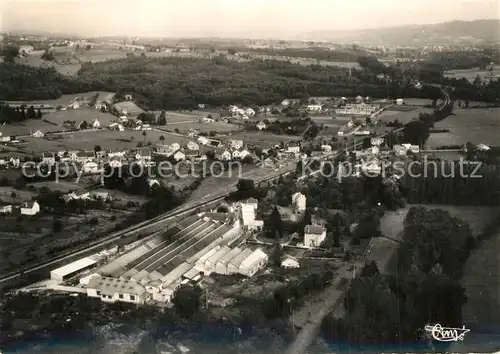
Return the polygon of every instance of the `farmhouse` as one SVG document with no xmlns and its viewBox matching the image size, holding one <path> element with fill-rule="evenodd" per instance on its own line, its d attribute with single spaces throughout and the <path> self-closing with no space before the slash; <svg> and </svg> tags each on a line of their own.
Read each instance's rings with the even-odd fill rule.
<svg viewBox="0 0 500 354">
<path fill-rule="evenodd" d="M 208 145 L 210 144 L 210 140 L 206 137 L 202 136 L 199 136 L 197 140 L 198 143 L 202 145 Z"/>
<path fill-rule="evenodd" d="M 222 148 L 216 148 L 214 152 L 215 154 L 215 158 L 218 160 L 223 161 L 227 161 L 231 160 L 232 156 L 231 152 L 229 150 Z"/>
<path fill-rule="evenodd" d="M 322 151 L 327 152 L 331 152 L 332 150 L 332 146 L 327 144 L 325 144 L 321 145 L 321 147 Z"/>
<path fill-rule="evenodd" d="M 112 130 L 123 131 L 125 130 L 123 126 L 121 124 L 117 123 L 111 123 L 113 124 L 109 125 L 109 129 Z"/>
<path fill-rule="evenodd" d="M 13 206 L 11 205 L 3 205 L 5 206 L 0 206 L 0 214 L 11 214 L 13 211 Z"/>
<path fill-rule="evenodd" d="M 286 152 L 291 153 L 300 153 L 300 146 L 299 144 L 294 142 L 290 142 L 288 145 Z"/>
<path fill-rule="evenodd" d="M 261 131 L 266 129 L 267 127 L 267 126 L 263 121 L 259 121 L 256 125 L 256 127 L 258 130 L 262 130 Z"/>
<path fill-rule="evenodd" d="M 36 131 L 36 132 L 32 134 L 33 137 L 38 138 L 42 138 L 44 135 L 44 133 L 39 130 Z"/>
<path fill-rule="evenodd" d="M 21 215 L 25 215 L 32 216 L 38 214 L 40 211 L 40 205 L 35 201 L 29 201 L 31 202 L 26 202 L 22 203 L 20 207 L 20 211 Z"/>
<path fill-rule="evenodd" d="M 300 265 L 297 259 L 288 255 L 286 255 L 282 258 L 281 263 L 281 268 L 288 269 L 296 268 L 300 268 Z"/>
<path fill-rule="evenodd" d="M 321 112 L 322 108 L 322 105 L 321 105 L 315 104 L 317 105 L 308 105 L 306 109 L 309 112 Z"/>
<path fill-rule="evenodd" d="M 247 108 L 246 110 L 245 108 L 245 112 L 246 116 L 251 117 L 255 116 L 256 112 L 251 108 Z"/>
<path fill-rule="evenodd" d="M 149 161 L 152 159 L 151 150 L 147 149 L 143 149 L 136 152 L 135 159 L 138 160 L 142 160 Z"/>
<path fill-rule="evenodd" d="M 319 247 L 326 237 L 326 229 L 320 226 L 314 225 L 306 225 L 304 231 L 304 246 L 313 248 L 315 247 Z"/>
<path fill-rule="evenodd" d="M 83 172 L 89 174 L 96 174 L 100 172 L 99 166 L 96 162 L 90 161 L 83 164 Z"/>
<path fill-rule="evenodd" d="M 247 149 L 241 148 L 240 149 L 234 150 L 232 152 L 232 158 L 235 159 L 243 159 L 251 154 L 250 153 Z"/>
<path fill-rule="evenodd" d="M 182 161 L 186 159 L 186 155 L 180 150 L 176 150 L 171 156 L 174 160 L 178 162 L 178 161 Z"/>
<path fill-rule="evenodd" d="M 23 45 L 19 47 L 19 53 L 22 54 L 27 54 L 31 53 L 34 49 L 35 48 L 31 45 Z"/>
<path fill-rule="evenodd" d="M 92 124 L 92 126 L 94 129 L 98 129 L 102 126 L 101 125 L 97 118 L 96 118 Z"/>
<path fill-rule="evenodd" d="M 189 141 L 187 145 L 187 149 L 190 151 L 199 151 L 200 149 L 199 145 L 196 143 L 192 141 Z"/>
</svg>

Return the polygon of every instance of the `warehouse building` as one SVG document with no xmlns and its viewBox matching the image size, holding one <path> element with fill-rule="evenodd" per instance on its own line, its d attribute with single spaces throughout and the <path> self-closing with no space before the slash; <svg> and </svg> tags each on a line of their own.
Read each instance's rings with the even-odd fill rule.
<svg viewBox="0 0 500 354">
<path fill-rule="evenodd" d="M 238 272 L 243 275 L 248 277 L 252 276 L 267 265 L 268 261 L 268 255 L 259 248 L 254 251 L 244 260 L 243 260 L 239 266 Z"/>
<path fill-rule="evenodd" d="M 248 248 L 244 250 L 231 260 L 227 266 L 227 274 L 236 274 L 239 272 L 239 268 L 242 262 L 252 254 L 253 252 L 252 250 Z"/>
<path fill-rule="evenodd" d="M 97 264 L 96 260 L 89 257 L 86 257 L 51 271 L 50 274 L 50 278 L 53 280 L 62 282 L 78 274 L 79 273 L 92 268 Z"/>
<path fill-rule="evenodd" d="M 243 251 L 238 247 L 236 247 L 226 254 L 220 259 L 219 260 L 216 265 L 215 270 L 216 273 L 224 275 L 228 275 L 228 266 L 231 260 Z"/>
<path fill-rule="evenodd" d="M 87 288 L 87 296 L 92 297 L 99 298 L 103 301 L 113 303 L 118 301 L 139 304 L 143 304 L 150 298 L 150 294 L 146 290 L 146 288 L 134 281 L 107 277 L 102 277 L 92 277 L 89 281 Z"/>
<path fill-rule="evenodd" d="M 221 258 L 231 251 L 231 248 L 227 246 L 224 246 L 213 255 L 207 259 L 204 265 L 205 270 L 205 274 L 209 274 L 212 272 L 214 272 L 217 264 Z"/>
</svg>

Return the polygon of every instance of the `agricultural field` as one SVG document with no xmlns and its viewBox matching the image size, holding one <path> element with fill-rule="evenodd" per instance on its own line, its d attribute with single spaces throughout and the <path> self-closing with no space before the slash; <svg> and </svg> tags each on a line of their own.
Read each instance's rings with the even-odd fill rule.
<svg viewBox="0 0 500 354">
<path fill-rule="evenodd" d="M 0 132 L 5 136 L 15 136 L 20 137 L 29 136 L 33 133 L 39 130 L 44 133 L 48 133 L 64 131 L 65 129 L 61 126 L 43 121 L 44 118 L 40 119 L 42 120 L 36 119 L 25 121 L 21 123 L 13 124 L 0 125 Z"/>
<path fill-rule="evenodd" d="M 25 189 L 21 190 L 18 190 L 12 187 L 0 187 L 0 201 L 7 204 L 15 203 L 19 203 L 22 201 L 29 201 L 33 199 L 38 193 L 34 190 L 29 190 Z"/>
<path fill-rule="evenodd" d="M 497 213 L 494 208 L 486 207 L 479 207 L 439 205 L 421 205 L 426 208 L 431 209 L 441 209 L 447 211 L 454 217 L 459 217 L 470 224 L 474 236 L 476 236 L 482 232 L 485 225 L 489 223 Z M 409 209 L 414 205 L 409 205 L 404 208 L 397 211 L 388 211 L 381 219 L 381 232 L 385 235 L 394 239 L 400 240 L 403 229 L 403 222 Z"/>
<path fill-rule="evenodd" d="M 111 98 L 115 94 L 111 92 L 99 91 L 90 91 L 92 92 L 87 92 L 75 94 L 71 94 L 63 95 L 56 99 L 47 100 L 31 101 L 5 101 L 6 104 L 13 105 L 23 105 L 28 106 L 32 105 L 37 106 L 42 104 L 56 108 L 58 106 L 67 106 L 77 100 L 84 103 L 88 103 L 96 94 L 98 95 L 97 99 L 102 101 Z"/>
<path fill-rule="evenodd" d="M 389 109 L 385 110 L 379 115 L 377 119 L 382 122 L 388 123 L 393 121 L 397 119 L 401 124 L 406 124 L 412 120 L 418 118 L 420 113 L 433 113 L 433 108 L 418 107 L 414 107 L 414 109 L 405 111 L 393 110 Z"/>
<path fill-rule="evenodd" d="M 113 105 L 117 108 L 120 109 L 126 109 L 129 115 L 132 116 L 137 116 L 145 112 L 144 110 L 137 106 L 134 102 L 130 101 L 122 101 L 124 102 L 119 102 Z"/>
<path fill-rule="evenodd" d="M 493 66 L 493 71 L 488 70 L 476 68 L 477 69 L 459 70 L 453 70 L 444 72 L 445 77 L 460 79 L 465 77 L 468 81 L 473 82 L 476 77 L 478 76 L 483 80 L 497 79 L 500 78 L 500 65 Z"/>
<path fill-rule="evenodd" d="M 109 113 L 104 113 L 96 110 L 92 108 L 87 108 L 83 108 L 75 109 L 71 109 L 64 111 L 59 111 L 51 113 L 44 115 L 42 119 L 44 120 L 62 127 L 65 121 L 70 121 L 78 123 L 85 121 L 89 124 L 91 124 L 97 119 L 103 128 L 108 126 L 115 121 L 119 121 L 117 117 Z"/>
<path fill-rule="evenodd" d="M 430 209 L 441 209 L 449 212 L 452 216 L 460 218 L 469 223 L 474 236 L 479 235 L 487 224 L 497 215 L 497 211 L 493 208 L 487 207 L 452 206 L 446 205 L 421 205 Z M 372 240 L 367 251 L 367 259 L 376 261 L 382 271 L 386 272 L 391 270 L 394 260 L 392 256 L 397 249 L 398 245 L 397 243 L 387 238 L 380 237 Z M 380 225 L 382 234 L 394 240 L 401 240 L 404 227 L 403 223 L 408 211 L 413 205 L 410 205 L 397 211 L 387 211 L 381 219 Z"/>
<path fill-rule="evenodd" d="M 26 150 L 30 151 L 34 149 L 39 153 L 43 151 L 78 150 L 92 150 L 95 145 L 100 145 L 103 150 L 136 149 L 139 143 L 144 144 L 150 143 L 154 145 L 160 142 L 160 136 L 164 136 L 163 144 L 170 144 L 174 143 L 185 144 L 190 141 L 189 139 L 154 130 L 146 131 L 146 136 L 142 136 L 142 131 L 134 131 L 132 130 L 123 132 L 104 130 L 98 131 L 84 131 L 70 132 L 53 136 L 49 139 L 45 138 L 24 138 L 28 143 L 26 147 L 20 147 L 21 151 Z"/>
<path fill-rule="evenodd" d="M 281 142 L 286 143 L 293 141 L 298 141 L 302 140 L 300 136 L 279 135 L 263 132 L 241 132 L 233 134 L 226 139 L 238 139 L 243 140 L 246 144 L 259 146 L 262 148 L 269 148 L 281 143 Z"/>
<path fill-rule="evenodd" d="M 454 114 L 435 124 L 434 129 L 446 129 L 450 132 L 442 133 L 433 133 L 428 140 L 428 144 L 432 147 L 437 147 L 445 145 L 462 145 L 468 142 L 476 144 L 483 143 L 487 145 L 498 145 L 498 134 L 500 127 L 500 109 L 496 108 L 480 108 L 476 109 L 455 109 Z"/>
<path fill-rule="evenodd" d="M 169 123 L 164 127 L 168 130 L 178 132 L 182 134 L 186 134 L 192 129 L 196 130 L 202 133 L 209 133 L 213 131 L 217 133 L 222 133 L 237 132 L 243 129 L 239 125 L 221 122 L 212 122 L 206 123 L 193 122 L 189 123 Z"/>
<path fill-rule="evenodd" d="M 64 228 L 58 233 L 53 233 L 53 216 L 48 214 L 40 214 L 33 218 L 22 217 L 22 223 L 18 223 L 16 216 L 1 216 L 0 227 L 0 254 L 4 255 L 0 260 L 0 271 L 10 271 L 14 268 L 18 269 L 21 266 L 33 261 L 33 256 L 41 260 L 46 259 L 50 250 L 68 247 L 77 242 L 82 242 L 98 234 L 108 232 L 129 215 L 121 210 L 117 212 L 113 210 L 88 210 L 86 214 L 76 215 L 64 215 L 59 218 Z M 98 223 L 94 224 L 96 219 Z"/>
</svg>

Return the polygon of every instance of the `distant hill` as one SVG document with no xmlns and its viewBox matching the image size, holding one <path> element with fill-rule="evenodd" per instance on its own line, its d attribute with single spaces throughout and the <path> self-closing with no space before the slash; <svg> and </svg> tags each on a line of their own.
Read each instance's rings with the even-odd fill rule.
<svg viewBox="0 0 500 354">
<path fill-rule="evenodd" d="M 500 20 L 478 20 L 474 21 L 455 21 L 436 24 L 422 25 L 410 25 L 386 28 L 354 31 L 320 31 L 308 33 L 301 36 L 301 39 L 314 40 L 328 40 L 340 43 L 354 43 L 362 45 L 383 45 L 387 46 L 404 45 L 443 45 L 466 44 L 496 43 L 500 42 Z"/>
</svg>

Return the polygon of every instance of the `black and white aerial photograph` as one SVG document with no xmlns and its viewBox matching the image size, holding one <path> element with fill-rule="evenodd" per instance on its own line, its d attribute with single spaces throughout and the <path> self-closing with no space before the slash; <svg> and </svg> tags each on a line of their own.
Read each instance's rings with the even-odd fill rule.
<svg viewBox="0 0 500 354">
<path fill-rule="evenodd" d="M 0 354 L 269 354 L 500 353 L 500 0 L 0 0 Z"/>
</svg>

